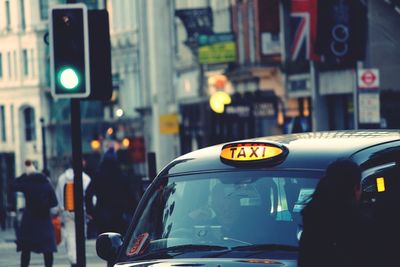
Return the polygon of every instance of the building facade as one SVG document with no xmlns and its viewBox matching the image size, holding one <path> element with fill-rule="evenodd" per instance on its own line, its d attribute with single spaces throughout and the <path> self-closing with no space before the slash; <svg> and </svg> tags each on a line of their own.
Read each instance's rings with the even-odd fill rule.
<svg viewBox="0 0 400 267">
<path fill-rule="evenodd" d="M 39 170 L 43 169 L 43 148 L 42 121 L 48 121 L 49 112 L 48 97 L 49 88 L 48 75 L 48 47 L 44 40 L 47 29 L 48 7 L 50 1 L 23 0 L 19 1 L 1 0 L 0 5 L 0 126 L 0 168 L 1 194 L 0 205 L 9 207 L 15 205 L 14 201 L 8 190 L 10 182 L 24 171 L 23 162 L 27 159 L 33 160 Z"/>
</svg>

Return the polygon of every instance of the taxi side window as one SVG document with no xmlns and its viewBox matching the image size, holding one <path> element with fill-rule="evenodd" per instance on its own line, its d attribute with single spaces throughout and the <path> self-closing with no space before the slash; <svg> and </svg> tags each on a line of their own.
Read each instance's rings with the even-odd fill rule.
<svg viewBox="0 0 400 267">
<path fill-rule="evenodd" d="M 395 195 L 396 193 L 400 193 L 400 187 L 396 184 L 400 182 L 399 171 L 399 166 L 394 162 L 381 165 L 365 170 L 362 175 L 362 189 L 363 193 L 362 197 L 362 201 L 364 205 L 372 205 L 382 198 L 383 195 Z"/>
<path fill-rule="evenodd" d="M 362 188 L 362 206 L 363 215 L 369 222 L 371 224 L 379 227 L 384 225 L 388 226 L 400 216 L 400 211 L 399 207 L 400 203 L 400 173 L 398 164 L 392 162 L 363 171 Z M 389 227 L 383 227 L 387 229 Z"/>
</svg>

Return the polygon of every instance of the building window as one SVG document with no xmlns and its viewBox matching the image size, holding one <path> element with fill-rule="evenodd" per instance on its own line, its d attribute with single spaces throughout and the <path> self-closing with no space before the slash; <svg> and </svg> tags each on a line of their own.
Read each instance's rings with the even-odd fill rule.
<svg viewBox="0 0 400 267">
<path fill-rule="evenodd" d="M 40 0 L 40 7 L 39 5 L 40 10 L 40 14 L 41 20 L 47 20 L 48 18 L 48 0 Z"/>
<path fill-rule="evenodd" d="M 4 78 L 3 77 L 3 66 L 2 53 L 0 53 L 0 79 Z"/>
<path fill-rule="evenodd" d="M 6 106 L 2 105 L 0 107 L 0 129 L 1 127 L 0 135 L 1 133 L 0 139 L 3 143 L 6 142 L 6 131 L 5 114 L 5 107 Z"/>
<path fill-rule="evenodd" d="M 14 115 L 14 105 L 11 105 L 10 107 L 11 129 L 11 135 L 12 143 L 16 142 L 15 141 L 15 132 Z"/>
<path fill-rule="evenodd" d="M 24 0 L 20 0 L 20 8 L 21 24 L 21 30 L 24 31 L 25 31 L 26 26 L 25 15 L 25 5 Z"/>
<path fill-rule="evenodd" d="M 8 73 L 8 78 L 11 79 L 12 75 L 12 67 L 11 63 L 12 65 L 11 58 L 11 52 L 7 52 L 7 57 Z"/>
<path fill-rule="evenodd" d="M 30 59 L 31 69 L 31 73 L 32 77 L 35 77 L 35 68 L 34 53 L 34 49 L 31 49 L 30 54 L 31 54 Z"/>
<path fill-rule="evenodd" d="M 8 0 L 6 1 L 5 2 L 5 8 L 6 24 L 6 29 L 8 32 L 11 28 L 11 22 L 10 7 L 10 3 Z"/>
<path fill-rule="evenodd" d="M 17 79 L 18 74 L 17 63 L 17 54 L 15 50 L 13 52 L 13 59 L 14 75 L 14 79 Z"/>
<path fill-rule="evenodd" d="M 35 118 L 34 109 L 30 107 L 29 107 L 25 109 L 24 109 L 23 113 L 25 126 L 25 141 L 31 141 L 36 140 L 35 122 Z"/>
<path fill-rule="evenodd" d="M 28 76 L 29 72 L 29 66 L 28 55 L 28 51 L 27 49 L 23 49 L 22 53 L 23 55 L 23 73 L 25 77 Z"/>
</svg>

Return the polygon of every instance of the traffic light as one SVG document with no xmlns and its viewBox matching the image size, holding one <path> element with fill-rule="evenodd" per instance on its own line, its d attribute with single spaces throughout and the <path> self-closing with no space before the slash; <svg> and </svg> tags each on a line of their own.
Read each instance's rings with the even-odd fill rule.
<svg viewBox="0 0 400 267">
<path fill-rule="evenodd" d="M 85 4 L 71 4 L 67 5 L 61 5 L 53 7 L 50 11 L 50 22 L 49 26 L 51 77 L 51 85 L 53 98 L 85 98 L 89 96 L 91 91 L 90 84 L 90 70 L 89 45 L 88 12 Z"/>
<path fill-rule="evenodd" d="M 107 10 L 87 10 L 86 4 L 76 4 L 58 5 L 51 8 L 49 16 L 50 20 L 49 31 L 51 68 L 51 85 L 53 98 L 78 98 L 107 101 L 111 99 L 112 93 L 111 58 L 111 50 L 109 28 L 109 20 Z"/>
</svg>

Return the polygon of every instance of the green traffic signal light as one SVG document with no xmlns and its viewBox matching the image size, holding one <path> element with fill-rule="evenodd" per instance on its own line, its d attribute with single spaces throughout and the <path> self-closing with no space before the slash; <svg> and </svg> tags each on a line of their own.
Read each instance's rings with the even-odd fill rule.
<svg viewBox="0 0 400 267">
<path fill-rule="evenodd" d="M 61 86 L 68 90 L 73 90 L 77 88 L 80 82 L 80 78 L 77 71 L 76 71 L 72 68 L 68 68 L 68 67 L 63 69 L 59 72 L 58 79 L 58 80 Z"/>
</svg>

